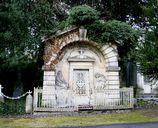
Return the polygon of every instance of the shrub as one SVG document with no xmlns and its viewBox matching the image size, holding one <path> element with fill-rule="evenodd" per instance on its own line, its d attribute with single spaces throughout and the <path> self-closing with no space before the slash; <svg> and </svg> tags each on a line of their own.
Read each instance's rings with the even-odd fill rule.
<svg viewBox="0 0 158 128">
<path fill-rule="evenodd" d="M 116 42 L 120 44 L 120 45 L 124 45 L 124 43 L 137 42 L 138 36 L 138 32 L 135 30 L 129 25 L 127 23 L 115 20 L 111 20 L 113 21 L 108 21 L 104 23 L 103 27 L 104 31 L 102 34 L 102 40 L 109 42 Z"/>
<path fill-rule="evenodd" d="M 3 104 L 3 102 L 0 102 L 0 114 L 6 115 L 11 114 L 15 114 L 13 115 L 20 114 L 24 114 L 25 112 L 25 100 L 27 99 L 24 98 L 22 98 L 17 100 L 13 100 L 5 99 Z"/>
<path fill-rule="evenodd" d="M 86 5 L 81 5 L 79 6 L 73 7 L 70 11 L 70 13 L 68 19 L 68 24 L 73 25 L 80 26 L 88 24 L 90 24 L 95 21 L 99 19 L 99 12 L 92 8 Z"/>
</svg>

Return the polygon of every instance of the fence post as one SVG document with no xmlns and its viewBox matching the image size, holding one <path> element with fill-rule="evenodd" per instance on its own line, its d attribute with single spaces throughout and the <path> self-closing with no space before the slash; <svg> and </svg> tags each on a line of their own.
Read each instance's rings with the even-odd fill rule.
<svg viewBox="0 0 158 128">
<path fill-rule="evenodd" d="M 0 102 L 4 102 L 4 97 L 2 95 L 2 88 L 3 88 L 1 84 L 0 86 Z"/>
<path fill-rule="evenodd" d="M 34 87 L 33 100 L 33 112 L 37 110 L 38 106 L 38 92 L 39 88 L 38 87 L 36 88 Z"/>
<path fill-rule="evenodd" d="M 29 91 L 27 97 L 26 96 L 26 101 L 25 112 L 28 113 L 32 113 L 33 109 L 33 98 L 31 94 L 33 92 Z"/>
<path fill-rule="evenodd" d="M 130 107 L 132 107 L 133 109 L 134 105 L 134 92 L 133 87 L 130 87 Z"/>
</svg>

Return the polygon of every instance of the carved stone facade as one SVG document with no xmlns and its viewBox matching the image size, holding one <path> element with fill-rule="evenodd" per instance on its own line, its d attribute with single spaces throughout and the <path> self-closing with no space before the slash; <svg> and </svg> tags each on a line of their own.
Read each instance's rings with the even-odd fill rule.
<svg viewBox="0 0 158 128">
<path fill-rule="evenodd" d="M 77 100 L 76 104 L 79 105 L 93 104 L 94 91 L 97 89 L 119 89 L 120 85 L 119 78 L 119 71 L 120 69 L 118 65 L 118 55 L 117 48 L 116 44 L 110 44 L 102 45 L 93 41 L 88 40 L 87 37 L 84 38 L 80 36 L 79 32 L 79 28 L 74 28 L 67 31 L 57 34 L 58 35 L 48 37 L 44 39 L 44 57 L 43 55 L 44 62 L 43 71 L 44 69 L 43 92 L 43 100 L 47 99 L 51 99 L 53 104 L 57 104 L 55 101 L 56 98 L 60 98 L 63 95 L 68 95 L 73 94 Z M 65 99 L 65 104 L 71 104 L 71 100 Z"/>
</svg>

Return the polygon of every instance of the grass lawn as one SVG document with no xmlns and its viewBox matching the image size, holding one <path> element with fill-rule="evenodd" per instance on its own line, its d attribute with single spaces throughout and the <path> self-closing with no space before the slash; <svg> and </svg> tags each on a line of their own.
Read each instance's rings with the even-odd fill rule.
<svg viewBox="0 0 158 128">
<path fill-rule="evenodd" d="M 152 110 L 139 110 L 128 113 L 124 113 L 118 114 L 119 113 L 107 114 L 97 115 L 85 116 L 67 117 L 45 117 L 27 118 L 14 118 L 8 117 L 10 118 L 4 117 L 6 118 L 1 117 L 0 120 L 0 128 L 40 128 L 53 127 L 72 126 L 81 126 L 100 125 L 106 124 L 123 123 L 129 123 L 148 122 L 158 122 L 158 109 L 154 109 Z"/>
</svg>

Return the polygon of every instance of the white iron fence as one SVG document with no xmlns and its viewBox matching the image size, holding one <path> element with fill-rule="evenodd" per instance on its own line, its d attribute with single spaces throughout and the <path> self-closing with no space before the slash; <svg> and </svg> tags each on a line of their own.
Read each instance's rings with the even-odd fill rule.
<svg viewBox="0 0 158 128">
<path fill-rule="evenodd" d="M 94 90 L 92 96 L 91 94 L 89 101 L 90 99 L 89 106 L 91 106 L 95 110 L 118 109 L 122 109 L 133 108 L 133 88 L 122 88 L 120 89 L 112 89 L 108 90 L 102 89 L 97 90 L 99 89 Z M 77 111 L 81 106 L 76 104 L 77 102 L 76 94 L 70 90 L 67 90 L 67 92 L 63 92 L 59 90 L 57 91 L 56 92 L 54 96 L 48 96 L 48 98 L 43 96 L 43 89 L 41 88 L 34 88 L 34 111 Z"/>
<path fill-rule="evenodd" d="M 34 88 L 34 101 L 33 105 L 34 111 L 74 111 L 76 110 L 74 102 L 73 94 L 72 93 L 68 93 L 66 94 L 62 91 L 58 90 L 54 95 L 48 95 L 43 96 L 43 89 L 41 88 Z"/>
<path fill-rule="evenodd" d="M 133 108 L 133 88 L 119 88 L 121 89 L 117 89 L 103 90 L 105 89 L 101 90 L 95 90 L 94 97 L 94 109 L 100 110 L 105 109 L 120 109 Z"/>
</svg>

